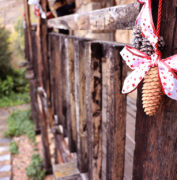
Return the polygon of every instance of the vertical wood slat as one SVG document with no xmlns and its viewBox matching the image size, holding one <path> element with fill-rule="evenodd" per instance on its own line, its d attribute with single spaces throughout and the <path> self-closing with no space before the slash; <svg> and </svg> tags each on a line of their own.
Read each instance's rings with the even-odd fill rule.
<svg viewBox="0 0 177 180">
<path fill-rule="evenodd" d="M 75 50 L 74 70 L 75 84 L 75 97 L 76 115 L 76 119 L 77 139 L 77 161 L 78 167 L 81 172 L 87 172 L 88 168 L 88 159 L 87 140 L 87 132 L 86 113 L 86 108 L 85 93 L 86 88 L 85 79 L 85 62 L 87 61 L 88 53 L 88 49 L 89 45 L 86 43 L 87 41 L 80 39 L 82 40 L 75 40 L 74 44 Z"/>
<path fill-rule="evenodd" d="M 126 71 L 124 66 L 121 62 L 119 52 L 121 47 L 115 47 L 110 44 L 108 46 L 104 46 L 100 43 L 94 42 L 96 43 L 91 43 L 91 54 L 90 61 L 87 62 L 86 67 L 87 71 L 86 82 L 87 118 L 88 124 L 88 142 L 89 164 L 89 179 L 93 180 L 106 179 L 111 179 L 115 180 L 119 179 L 123 179 L 124 163 L 125 141 L 125 133 L 126 99 L 121 93 L 122 83 L 125 77 Z M 89 72 L 89 67 L 91 69 Z"/>
<path fill-rule="evenodd" d="M 58 100 L 57 95 L 57 88 L 55 76 L 56 70 L 56 50 L 58 45 L 57 42 L 58 44 L 58 39 L 54 36 L 49 35 L 48 38 L 48 43 L 49 41 L 48 48 L 49 64 L 50 80 L 50 85 L 49 83 L 50 89 L 50 103 L 51 103 L 50 105 L 52 109 L 52 114 L 54 118 L 54 115 L 57 115 L 57 101 L 58 103 L 57 98 Z M 57 123 L 59 122 L 55 122 L 55 124 Z"/>
<path fill-rule="evenodd" d="M 65 38 L 66 57 L 66 91 L 67 111 L 66 115 L 67 113 L 66 119 L 67 117 L 67 128 L 68 132 L 67 133 L 69 141 L 69 148 L 71 152 L 76 152 L 76 124 L 75 105 L 75 96 L 74 89 L 75 83 L 74 72 L 74 39 L 70 38 Z"/>
<path fill-rule="evenodd" d="M 87 117 L 88 137 L 88 149 L 89 155 L 88 153 L 89 159 L 89 179 L 93 180 L 97 180 L 101 179 L 101 173 L 102 153 L 102 146 L 101 148 L 102 142 L 102 138 L 101 120 L 102 122 L 101 111 L 102 106 L 101 101 L 102 85 L 101 81 L 102 81 L 101 67 L 102 55 L 102 46 L 99 44 L 92 44 L 91 47 L 91 56 L 86 66 L 87 72 L 86 80 L 87 82 L 87 93 L 86 91 L 87 97 L 86 96 L 87 104 Z"/>
<path fill-rule="evenodd" d="M 55 50 L 55 57 L 54 62 L 55 60 L 54 67 L 55 65 L 54 70 L 52 68 L 51 71 L 54 71 L 54 75 L 53 80 L 55 83 L 56 92 L 54 93 L 56 93 L 54 99 L 56 107 L 55 112 L 57 116 L 58 120 L 58 123 L 61 124 L 62 124 L 63 120 L 62 109 L 62 83 L 61 79 L 62 81 L 61 72 L 61 59 L 59 49 L 59 43 L 60 45 L 59 40 L 60 40 L 59 37 L 52 35 L 51 36 L 55 37 L 55 42 L 52 41 L 51 43 L 56 43 L 55 48 L 54 46 Z"/>
<path fill-rule="evenodd" d="M 177 140 L 176 136 L 177 128 L 177 115 L 176 111 L 177 107 L 177 102 L 169 98 L 164 96 L 163 100 L 158 112 L 155 116 L 151 117 L 146 116 L 143 110 L 142 105 L 141 99 L 142 95 L 142 86 L 138 90 L 137 110 L 136 123 L 136 128 L 135 139 L 136 143 L 134 157 L 134 161 L 133 180 L 139 180 L 144 179 L 175 180 L 177 177 Z M 166 44 L 165 50 L 163 52 L 163 57 L 168 57 L 174 54 L 177 42 L 176 34 L 177 30 L 177 24 L 176 26 L 177 19 L 176 8 L 177 0 L 169 0 L 167 1 L 163 1 L 161 33 L 165 40 Z"/>
<path fill-rule="evenodd" d="M 62 123 L 64 132 L 63 132 L 65 137 L 67 134 L 67 121 L 66 114 L 67 110 L 66 99 L 66 82 L 67 84 L 66 79 L 66 49 L 64 41 L 64 36 L 60 36 L 59 39 L 59 45 L 60 61 L 60 67 L 61 73 L 60 71 L 61 75 L 60 73 L 61 79 L 60 77 L 61 84 L 60 82 L 62 97 L 61 95 L 62 100 L 62 104 L 60 105 L 62 109 Z"/>
<path fill-rule="evenodd" d="M 61 97 L 58 96 L 62 95 L 60 93 L 60 83 L 59 85 L 60 79 L 60 65 L 58 48 L 59 44 L 59 38 L 55 36 L 49 36 L 50 48 L 50 74 L 51 92 L 51 99 L 54 116 L 58 115 L 58 119 L 61 115 L 60 100 Z M 55 122 L 55 124 L 57 124 L 61 121 L 57 121 L 59 122 Z"/>
<path fill-rule="evenodd" d="M 102 145 L 103 152 L 102 157 L 102 180 L 106 179 L 115 180 L 123 180 L 124 170 L 125 145 L 126 123 L 126 96 L 121 94 L 122 87 L 122 83 L 124 79 L 126 74 L 126 70 L 124 66 L 120 57 L 120 48 L 115 48 L 105 45 L 104 48 L 104 53 L 105 60 L 102 64 L 102 130 L 103 136 Z"/>
<path fill-rule="evenodd" d="M 38 87 L 42 87 L 47 94 L 47 97 L 49 97 L 49 85 L 48 66 L 48 60 L 47 37 L 47 22 L 45 18 L 45 20 L 40 17 L 38 17 L 38 23 L 37 31 L 38 31 L 36 40 L 37 48 L 37 53 L 38 57 L 37 59 L 38 63 L 37 68 L 38 66 L 38 76 L 39 78 L 37 83 L 38 85 Z M 48 115 L 45 110 L 47 107 L 48 109 L 48 105 L 44 105 L 42 102 L 42 108 L 41 106 L 39 115 L 41 132 L 43 156 L 44 161 L 43 162 L 46 172 L 51 173 L 52 171 L 52 167 L 50 153 L 49 145 L 48 132 L 48 124 L 47 119 L 48 121 Z M 43 0 L 42 2 L 41 0 L 41 5 L 45 12 L 47 3 L 46 5 L 47 0 Z M 42 101 L 42 96 L 39 91 L 38 95 L 38 99 Z M 40 102 L 38 102 L 38 106 L 40 106 Z"/>
<path fill-rule="evenodd" d="M 36 40 L 36 36 L 35 31 L 31 31 L 32 43 L 33 47 L 32 45 L 32 52 L 31 67 L 32 65 L 34 75 L 34 79 L 31 79 L 30 82 L 30 90 L 31 104 L 31 108 L 33 120 L 35 124 L 35 129 L 36 133 L 40 132 L 39 118 L 38 113 L 39 115 L 39 111 L 38 104 L 36 100 L 37 96 L 37 84 L 36 82 L 38 77 L 37 64 L 37 53 Z"/>
</svg>

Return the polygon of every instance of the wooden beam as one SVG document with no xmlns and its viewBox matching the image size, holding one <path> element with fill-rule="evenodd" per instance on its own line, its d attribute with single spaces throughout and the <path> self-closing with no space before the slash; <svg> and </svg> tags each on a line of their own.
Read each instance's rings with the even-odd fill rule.
<svg viewBox="0 0 177 180">
<path fill-rule="evenodd" d="M 133 180 L 152 179 L 166 180 L 165 179 L 171 180 L 175 180 L 177 177 L 177 140 L 176 136 L 177 128 L 177 115 L 176 111 L 177 107 L 177 102 L 165 96 L 162 102 L 158 112 L 155 116 L 151 117 L 146 116 L 143 110 L 141 96 L 142 98 L 142 89 L 139 87 L 138 92 L 137 108 L 136 127 L 136 131 L 135 138 L 136 144 L 134 158 L 134 165 Z M 176 8 L 177 0 L 169 0 L 167 1 L 163 1 L 162 18 L 161 30 L 161 34 L 164 38 L 166 43 L 166 47 L 163 53 L 164 58 L 175 54 L 175 45 L 177 45 L 177 40 L 176 36 L 177 28 L 177 19 Z"/>
<path fill-rule="evenodd" d="M 28 3 L 28 1 L 26 0 L 24 0 L 24 4 L 25 18 L 26 23 L 27 35 L 28 43 L 29 53 L 29 57 L 28 57 L 29 59 L 27 60 L 31 62 L 32 60 L 32 55 L 33 57 L 32 50 L 32 46 L 31 31 L 31 22 L 30 13 L 30 9 Z"/>
<path fill-rule="evenodd" d="M 61 17 L 49 20 L 48 21 L 48 26 L 60 29 L 81 30 L 103 31 L 107 31 L 121 29 L 131 29 L 135 25 L 135 21 L 139 11 L 139 4 L 137 3 L 132 3 L 132 4 L 117 6 L 97 10 L 82 14 L 75 14 Z"/>
</svg>

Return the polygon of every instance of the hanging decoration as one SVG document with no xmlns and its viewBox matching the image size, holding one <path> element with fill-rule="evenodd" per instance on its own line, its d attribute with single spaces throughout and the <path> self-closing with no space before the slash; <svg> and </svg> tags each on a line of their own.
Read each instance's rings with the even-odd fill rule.
<svg viewBox="0 0 177 180">
<path fill-rule="evenodd" d="M 157 111 L 160 104 L 163 93 L 172 99 L 177 100 L 177 75 L 174 73 L 177 72 L 177 55 L 172 56 L 162 60 L 162 54 L 160 51 L 164 45 L 163 38 L 159 37 L 161 17 L 162 4 L 162 0 L 159 0 L 159 9 L 158 13 L 157 30 L 155 28 L 152 17 L 151 4 L 151 0 L 139 0 L 139 2 L 143 4 L 142 10 L 137 18 L 136 23 L 136 28 L 135 32 L 137 39 L 134 47 L 126 46 L 124 48 L 121 52 L 121 55 L 125 61 L 128 66 L 133 70 L 130 74 L 125 80 L 123 87 L 122 93 L 125 94 L 129 93 L 135 90 L 139 85 L 142 81 L 144 79 L 142 98 L 143 103 L 143 107 L 146 114 L 150 116 L 154 115 Z"/>
<path fill-rule="evenodd" d="M 37 16 L 41 16 L 41 18 L 46 19 L 46 15 L 41 6 L 39 2 L 41 0 L 28 0 L 28 4 L 30 5 L 34 5 L 34 14 Z"/>
</svg>

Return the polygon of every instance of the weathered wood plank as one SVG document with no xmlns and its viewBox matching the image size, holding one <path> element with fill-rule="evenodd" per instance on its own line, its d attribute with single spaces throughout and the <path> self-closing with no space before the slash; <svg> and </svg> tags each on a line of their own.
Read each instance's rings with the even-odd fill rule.
<svg viewBox="0 0 177 180">
<path fill-rule="evenodd" d="M 121 44 L 115 44 L 103 42 L 92 42 L 91 45 L 91 56 L 86 63 L 86 99 L 87 117 L 88 145 L 89 167 L 89 179 L 94 180 L 105 179 L 111 179 L 115 180 L 119 179 L 123 179 L 124 167 L 125 139 L 125 129 L 126 125 L 125 121 L 126 115 L 126 97 L 121 94 L 122 82 L 126 75 L 126 71 L 125 66 L 122 62 L 119 53 L 122 46 Z"/>
<path fill-rule="evenodd" d="M 177 115 L 176 111 L 177 107 L 177 102 L 168 98 L 169 97 L 164 97 L 158 112 L 155 116 L 151 117 L 146 116 L 143 110 L 141 100 L 142 94 L 141 87 L 138 90 L 137 112 L 136 127 L 136 133 L 135 138 L 136 142 L 134 158 L 134 168 L 133 179 L 137 180 L 145 179 L 174 180 L 177 178 L 177 155 L 177 143 L 176 139 L 177 125 Z M 164 38 L 166 43 L 166 47 L 163 53 L 163 57 L 168 57 L 174 54 L 175 50 L 174 44 L 177 44 L 176 34 L 177 27 L 176 23 L 177 19 L 176 8 L 177 0 L 171 0 L 167 1 L 163 1 L 162 17 L 161 34 Z"/>
<path fill-rule="evenodd" d="M 66 116 L 67 110 L 67 105 L 66 100 L 67 102 L 66 98 L 67 100 L 66 93 L 66 82 L 67 84 L 66 79 L 66 49 L 64 41 L 64 36 L 59 36 L 59 46 L 60 62 L 60 67 L 61 73 L 60 75 L 61 79 L 60 77 L 61 84 L 60 82 L 61 90 L 62 96 L 61 94 L 62 102 L 62 123 L 64 132 L 64 136 L 68 135 L 67 134 L 67 114 Z M 60 105 L 61 107 L 61 104 Z"/>
<path fill-rule="evenodd" d="M 138 2 L 133 4 L 125 5 L 112 7 L 93 11 L 87 12 L 89 13 L 79 14 L 75 14 L 71 15 L 48 20 L 48 26 L 60 29 L 82 30 L 103 31 L 107 31 L 119 29 L 131 29 L 135 25 L 135 21 L 139 11 L 139 6 Z"/>
<path fill-rule="evenodd" d="M 85 88 L 85 71 L 86 71 L 85 67 L 85 63 L 88 59 L 88 49 L 89 45 L 85 43 L 88 41 L 82 40 L 75 40 L 75 58 L 74 62 L 75 82 L 75 92 L 76 112 L 76 121 L 77 127 L 76 125 L 77 131 L 77 161 L 78 167 L 81 172 L 87 172 L 88 170 L 88 162 L 87 137 L 87 128 L 86 117 L 86 113 Z"/>
<path fill-rule="evenodd" d="M 61 66 L 61 62 L 59 50 L 59 37 L 54 35 L 48 35 L 52 38 L 51 43 L 51 45 L 53 48 L 54 49 L 52 54 L 51 55 L 52 59 L 51 60 L 53 64 L 51 67 L 50 71 L 51 73 L 51 81 L 53 85 L 52 89 L 53 97 L 53 102 L 55 107 L 54 108 L 54 114 L 56 118 L 57 122 L 55 120 L 55 124 L 62 124 L 63 120 L 62 107 L 62 88 Z"/>
<path fill-rule="evenodd" d="M 76 124 L 75 105 L 75 96 L 74 89 L 75 85 L 74 70 L 74 40 L 70 38 L 65 38 L 66 56 L 66 89 L 67 97 L 66 95 L 67 105 L 67 129 L 68 129 L 67 133 L 69 140 L 69 148 L 71 152 L 76 152 Z"/>
<path fill-rule="evenodd" d="M 104 53 L 105 60 L 102 64 L 102 130 L 103 138 L 102 147 L 103 153 L 102 158 L 102 179 L 118 180 L 122 180 L 124 175 L 124 166 L 125 146 L 125 142 L 126 120 L 126 96 L 122 95 L 121 92 L 123 81 L 125 77 L 126 73 L 125 64 L 124 66 L 120 54 L 120 48 L 115 48 L 105 45 L 103 49 L 105 54 Z"/>
<path fill-rule="evenodd" d="M 58 48 L 58 38 L 54 37 L 56 36 L 50 36 L 49 34 L 48 39 L 48 52 L 49 60 L 48 60 L 50 76 L 50 84 L 49 82 L 50 88 L 50 97 L 49 95 L 50 103 L 50 107 L 52 108 L 52 112 L 51 112 L 53 117 L 55 116 L 59 117 L 58 116 L 57 112 L 58 113 L 57 109 L 58 105 L 58 101 L 56 100 L 58 100 L 57 85 L 55 75 L 56 77 L 56 51 L 58 50 L 57 46 Z M 58 122 L 54 121 L 55 124 L 59 124 Z"/>
<path fill-rule="evenodd" d="M 102 56 L 102 46 L 99 44 L 92 44 L 90 48 L 91 52 L 90 58 L 89 59 L 86 63 L 86 90 L 87 120 L 88 142 L 88 146 L 89 168 L 89 179 L 93 180 L 97 180 L 101 179 L 102 157 L 102 116 L 101 112 L 102 108 L 102 100 L 101 102 L 102 96 L 102 77 L 101 70 L 102 72 L 101 66 L 103 54 Z"/>
<path fill-rule="evenodd" d="M 33 57 L 32 50 L 32 45 L 31 30 L 31 25 L 30 10 L 28 5 L 28 1 L 26 0 L 24 0 L 24 7 L 25 17 L 26 27 L 27 35 L 28 43 L 29 53 L 29 57 L 28 57 L 29 59 L 27 60 L 32 61 L 32 55 Z"/>
</svg>

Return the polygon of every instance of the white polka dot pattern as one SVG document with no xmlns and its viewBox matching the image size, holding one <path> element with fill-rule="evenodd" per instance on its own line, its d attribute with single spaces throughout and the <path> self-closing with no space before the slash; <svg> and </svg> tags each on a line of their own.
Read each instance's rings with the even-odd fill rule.
<svg viewBox="0 0 177 180">
<path fill-rule="evenodd" d="M 145 63 L 147 64 L 142 64 L 138 67 L 125 79 L 122 91 L 123 94 L 126 94 L 131 92 L 135 90 L 143 79 L 145 75 L 149 70 L 150 69 L 149 64 L 150 63 Z"/>
<path fill-rule="evenodd" d="M 169 97 L 175 100 L 177 100 L 177 75 L 173 72 L 171 68 L 170 68 L 162 61 L 161 60 L 158 64 L 159 70 L 160 81 L 161 83 L 162 89 L 164 93 L 165 94 Z"/>
<path fill-rule="evenodd" d="M 141 27 L 142 31 L 142 35 L 149 40 L 151 44 L 152 44 L 154 48 L 155 46 L 156 45 L 158 41 L 158 36 L 157 38 L 156 33 L 152 17 L 151 6 L 151 0 L 143 0 L 138 2 L 143 3 L 145 3 L 138 17 L 137 16 L 136 25 Z"/>
<path fill-rule="evenodd" d="M 172 56 L 164 60 L 163 61 L 171 68 L 175 71 L 177 71 L 177 55 L 173 55 L 175 56 Z"/>
</svg>

